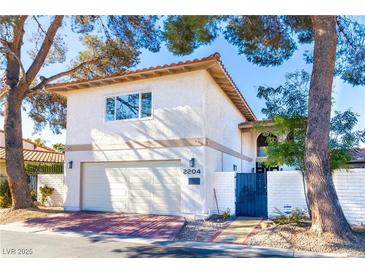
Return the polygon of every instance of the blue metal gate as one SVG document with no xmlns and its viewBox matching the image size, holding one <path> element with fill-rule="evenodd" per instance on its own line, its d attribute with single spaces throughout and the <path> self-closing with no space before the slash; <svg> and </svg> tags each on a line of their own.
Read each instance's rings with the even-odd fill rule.
<svg viewBox="0 0 365 274">
<path fill-rule="evenodd" d="M 236 173 L 236 216 L 241 216 L 262 217 L 267 218 L 267 186 L 266 173 Z"/>
</svg>

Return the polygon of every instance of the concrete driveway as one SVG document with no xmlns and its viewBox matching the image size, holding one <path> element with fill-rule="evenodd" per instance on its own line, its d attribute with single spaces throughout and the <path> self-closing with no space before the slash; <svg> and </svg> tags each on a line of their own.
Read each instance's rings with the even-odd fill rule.
<svg viewBox="0 0 365 274">
<path fill-rule="evenodd" d="M 84 234 L 117 235 L 118 237 L 139 238 L 149 238 L 174 239 L 185 223 L 184 217 L 174 216 L 151 215 L 139 214 L 130 214 L 90 212 L 66 212 L 63 213 L 41 218 L 35 218 L 25 221 L 23 225 L 30 228 L 37 228 L 46 229 L 54 231 L 79 233 Z"/>
</svg>

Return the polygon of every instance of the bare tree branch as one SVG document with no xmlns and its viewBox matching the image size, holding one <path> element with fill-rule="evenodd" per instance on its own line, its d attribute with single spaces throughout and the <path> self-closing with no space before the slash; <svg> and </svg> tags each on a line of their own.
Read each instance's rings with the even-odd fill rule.
<svg viewBox="0 0 365 274">
<path fill-rule="evenodd" d="M 97 63 L 100 59 L 101 58 L 97 58 L 95 59 L 81 63 L 73 68 L 66 71 L 61 72 L 52 76 L 47 78 L 43 77 L 42 76 L 41 82 L 34 87 L 28 90 L 25 94 L 26 96 L 30 96 L 36 93 L 40 90 L 42 89 L 49 83 L 65 76 L 72 75 L 70 74 L 74 73 L 88 65 L 95 63 Z"/>
<path fill-rule="evenodd" d="M 32 17 L 36 23 L 37 23 L 38 27 L 45 36 L 46 34 L 46 32 L 36 16 L 32 16 Z M 62 51 L 57 44 L 58 43 L 54 43 L 53 45 L 58 52 L 62 52 Z"/>
<path fill-rule="evenodd" d="M 64 16 L 60 15 L 62 16 L 56 16 L 54 20 L 48 29 L 44 39 L 42 45 L 35 58 L 33 62 L 29 68 L 26 74 L 26 79 L 27 83 L 31 83 L 34 79 L 44 63 L 45 60 L 53 43 L 53 41 L 57 31 L 61 25 L 63 20 Z"/>
</svg>

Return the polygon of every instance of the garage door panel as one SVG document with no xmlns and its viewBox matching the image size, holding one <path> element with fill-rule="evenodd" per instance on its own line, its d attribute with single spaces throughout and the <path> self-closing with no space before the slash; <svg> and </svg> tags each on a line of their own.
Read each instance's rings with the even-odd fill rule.
<svg viewBox="0 0 365 274">
<path fill-rule="evenodd" d="M 151 186 L 151 190 L 154 192 L 172 192 L 179 191 L 179 187 L 177 185 L 173 184 L 154 184 L 152 185 Z"/>
<path fill-rule="evenodd" d="M 129 212 L 138 213 L 151 213 L 151 209 L 150 205 L 149 205 L 145 203 L 132 203 L 128 204 L 128 210 Z"/>
<path fill-rule="evenodd" d="M 121 162 L 115 163 L 86 163 L 83 167 L 83 209 L 105 211 L 119 211 L 135 213 L 176 214 L 180 213 L 180 199 L 181 193 L 177 175 L 179 162 Z"/>
<path fill-rule="evenodd" d="M 171 207 L 171 206 L 179 203 L 179 199 L 176 197 L 169 197 L 165 199 L 159 198 L 155 198 L 154 203 L 154 204 L 159 205 L 166 205 Z"/>
<path fill-rule="evenodd" d="M 136 198 L 141 197 L 151 197 L 151 191 L 142 189 L 138 190 L 132 190 L 134 191 L 130 190 L 129 193 L 129 197 L 132 199 Z M 130 201 L 133 202 L 132 200 Z"/>
</svg>

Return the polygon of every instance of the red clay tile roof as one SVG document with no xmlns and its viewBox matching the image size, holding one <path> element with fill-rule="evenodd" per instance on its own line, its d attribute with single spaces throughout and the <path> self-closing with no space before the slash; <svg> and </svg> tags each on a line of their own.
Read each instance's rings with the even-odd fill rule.
<svg viewBox="0 0 365 274">
<path fill-rule="evenodd" d="M 36 151 L 38 146 L 38 148 L 41 148 L 50 152 L 57 152 L 57 151 L 47 146 L 38 144 L 28 139 L 24 139 L 23 137 L 23 142 L 29 143 L 30 144 L 34 146 Z M 3 133 L 4 133 L 4 130 L 2 129 L 0 129 L 0 132 Z M 3 136 L 2 138 L 4 138 Z"/>
<path fill-rule="evenodd" d="M 132 81 L 161 76 L 203 69 L 207 70 L 216 82 L 226 93 L 233 103 L 241 112 L 249 122 L 258 120 L 253 112 L 237 87 L 221 61 L 219 52 L 200 59 L 195 59 L 183 62 L 174 63 L 140 69 L 132 71 L 125 71 L 107 76 L 97 77 L 87 80 L 82 80 L 59 83 L 49 84 L 45 87 L 50 91 L 59 92 L 65 92 L 72 90 L 88 88 L 98 86 L 113 84 L 120 82 Z"/>
<path fill-rule="evenodd" d="M 38 162 L 49 163 L 63 163 L 64 161 L 64 155 L 63 153 L 55 152 L 42 151 L 32 150 L 23 149 L 23 153 L 24 161 Z M 0 158 L 1 160 L 5 160 L 5 149 L 4 147 L 0 147 Z"/>
</svg>

